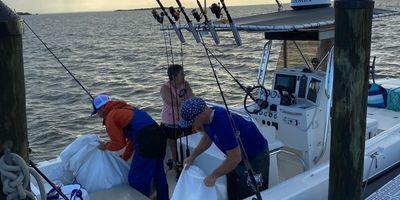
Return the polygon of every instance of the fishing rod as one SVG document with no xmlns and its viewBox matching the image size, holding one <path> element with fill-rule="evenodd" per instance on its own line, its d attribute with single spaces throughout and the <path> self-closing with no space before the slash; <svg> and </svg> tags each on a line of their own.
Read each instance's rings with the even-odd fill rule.
<svg viewBox="0 0 400 200">
<path fill-rule="evenodd" d="M 184 129 L 180 131 L 182 132 L 180 133 L 183 133 L 185 137 L 186 141 L 186 158 L 189 157 L 190 153 L 190 151 L 188 147 L 188 135 L 186 134 Z M 183 50 L 183 46 L 181 43 L 181 57 L 182 71 L 183 69 L 184 63 Z M 184 100 L 186 100 L 187 91 L 186 89 L 185 78 L 183 78 L 184 80 L 183 84 L 184 84 L 186 92 L 184 96 Z M 183 153 L 181 153 L 182 159 L 182 164 L 183 162 Z M 178 110 L 178 112 L 178 121 L 180 114 Z M 181 146 L 181 152 L 183 152 L 183 150 Z M 180 140 L 181 144 L 182 147 L 182 143 Z"/>
<path fill-rule="evenodd" d="M 181 42 L 181 43 L 185 43 L 185 40 L 180 29 L 177 28 L 176 24 L 171 18 L 168 14 L 165 8 L 161 2 L 160 0 L 156 0 L 164 14 L 168 19 L 170 23 L 175 31 L 176 34 Z"/>
<path fill-rule="evenodd" d="M 245 92 L 246 96 L 244 101 L 246 102 L 247 96 L 251 98 L 259 107 L 259 109 L 252 112 L 250 112 L 245 108 L 249 113 L 254 114 L 267 107 L 268 107 L 269 104 L 267 100 L 258 99 L 254 98 L 250 91 L 252 91 L 257 88 L 258 88 L 259 86 L 266 96 L 268 96 L 268 93 L 264 87 L 260 85 L 251 87 L 252 86 L 246 87 L 244 87 L 233 75 L 222 63 L 212 52 L 211 50 L 210 50 L 206 47 L 204 47 L 206 50 L 219 64 L 231 77 L 239 86 L 244 92 Z"/>
<path fill-rule="evenodd" d="M 282 11 L 281 10 L 283 7 L 282 3 L 278 0 L 275 0 L 276 4 L 277 2 L 278 7 L 278 11 Z"/>
<path fill-rule="evenodd" d="M 219 44 L 220 42 L 218 35 L 215 30 L 213 24 L 208 18 L 206 13 L 201 4 L 199 0 L 196 0 L 201 13 L 203 14 L 205 20 L 205 24 L 206 24 L 211 34 L 213 39 L 216 44 Z"/>
<path fill-rule="evenodd" d="M 39 175 L 43 177 L 58 194 L 65 200 L 69 200 L 69 198 L 63 193 L 59 187 L 58 187 L 50 180 L 49 179 L 45 174 L 44 175 L 42 171 L 37 168 L 35 163 L 33 161 L 29 160 L 29 163 L 32 168 L 37 172 L 38 172 Z"/>
<path fill-rule="evenodd" d="M 182 138 L 183 137 L 179 136 L 179 148 L 180 156 L 176 155 L 178 156 L 176 168 L 177 173 L 177 178 L 178 178 L 183 168 L 183 153 Z M 178 92 L 176 81 L 176 79 L 174 79 L 175 97 L 176 104 L 178 112 L 176 117 L 177 121 L 179 121 L 179 117 Z M 175 130 L 175 136 L 178 137 L 178 131 L 180 135 L 182 132 L 183 131 L 179 128 L 176 128 L 175 124 L 175 120 L 173 106 L 172 108 L 172 112 L 174 125 L 175 127 L 174 132 Z M 171 94 L 171 99 L 172 101 L 172 89 L 170 86 Z M 173 105 L 173 101 L 170 102 L 172 102 Z M 183 68 L 182 69 L 183 71 Z"/>
<path fill-rule="evenodd" d="M 180 1 L 181 0 L 176 0 L 177 3 L 186 20 L 189 27 L 190 33 L 191 31 L 197 43 L 200 43 L 200 39 L 198 34 L 195 28 L 194 27 L 192 22 L 186 13 L 183 6 L 182 5 Z"/>
<path fill-rule="evenodd" d="M 61 65 L 72 77 L 81 87 L 90 97 L 93 101 L 94 98 L 90 93 L 81 83 L 70 71 L 60 60 L 51 50 L 43 41 L 28 24 L 24 19 L 23 21 L 24 23 L 28 28 L 39 40 L 53 56 Z"/>
<path fill-rule="evenodd" d="M 241 46 L 242 42 L 241 43 L 241 38 L 238 31 L 236 26 L 235 23 L 234 23 L 232 18 L 228 11 L 228 10 L 225 4 L 225 0 L 220 0 L 221 4 L 222 4 L 222 8 L 223 8 L 227 16 L 230 26 L 231 29 L 236 43 L 238 45 L 236 46 Z"/>
<path fill-rule="evenodd" d="M 213 74 L 219 89 L 220 94 L 224 103 L 224 104 L 232 130 L 236 140 L 240 148 L 242 156 L 243 162 L 245 166 L 248 173 L 248 178 L 250 178 L 251 183 L 249 184 L 248 182 L 248 186 L 251 187 L 256 194 L 257 200 L 262 200 L 261 194 L 260 193 L 258 183 L 260 182 L 257 182 L 255 177 L 254 172 L 250 163 L 246 152 L 244 148 L 244 146 L 240 137 L 240 132 L 239 132 L 235 123 L 232 117 L 232 114 L 228 106 L 224 95 L 220 84 L 213 64 L 211 60 L 202 36 L 200 35 L 202 40 L 202 44 L 206 51 L 207 56 L 209 60 L 211 68 L 212 68 Z"/>
</svg>

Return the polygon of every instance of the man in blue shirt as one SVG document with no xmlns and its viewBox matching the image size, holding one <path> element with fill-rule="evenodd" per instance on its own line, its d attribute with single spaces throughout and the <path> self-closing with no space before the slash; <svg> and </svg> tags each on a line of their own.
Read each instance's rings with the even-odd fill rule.
<svg viewBox="0 0 400 200">
<path fill-rule="evenodd" d="M 181 109 L 181 114 L 180 127 L 187 127 L 191 125 L 197 131 L 203 133 L 203 136 L 199 143 L 190 156 L 184 160 L 184 164 L 191 165 L 197 156 L 209 148 L 213 142 L 226 155 L 226 159 L 210 174 L 205 177 L 204 182 L 206 186 L 213 186 L 217 178 L 227 174 L 227 187 L 229 199 L 242 199 L 254 194 L 253 189 L 248 184 L 248 173 L 243 161 L 243 154 L 237 141 L 226 110 L 219 107 L 208 107 L 203 99 L 197 97 L 193 97 L 184 102 Z M 257 180 L 262 180 L 258 184 L 260 191 L 268 188 L 269 174 L 269 159 L 268 142 L 259 131 L 255 124 L 239 115 L 232 113 L 232 118 L 240 134 L 240 138 L 249 161 L 251 165 Z"/>
</svg>

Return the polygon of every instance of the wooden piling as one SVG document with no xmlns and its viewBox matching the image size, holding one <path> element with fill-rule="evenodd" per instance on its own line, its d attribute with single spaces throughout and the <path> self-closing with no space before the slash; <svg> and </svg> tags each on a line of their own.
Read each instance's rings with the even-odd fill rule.
<svg viewBox="0 0 400 200">
<path fill-rule="evenodd" d="M 334 59 L 335 65 L 333 95 L 332 118 L 332 130 L 330 164 L 329 191 L 329 200 L 337 199 L 344 200 L 348 199 L 357 200 L 361 199 L 364 158 L 365 140 L 367 95 L 368 73 L 368 69 L 370 56 L 371 36 L 372 18 L 374 2 L 370 0 L 335 0 L 335 52 Z"/>
<path fill-rule="evenodd" d="M 23 25 L 21 19 L 9 8 L 0 0 L 0 158 L 4 152 L 4 148 L 9 148 L 13 153 L 17 153 L 27 161 L 28 157 L 27 124 L 26 120 L 25 91 L 23 61 L 22 39 Z M 2 185 L 0 180 L 0 199 L 4 199 L 6 198 L 2 190 Z"/>
</svg>

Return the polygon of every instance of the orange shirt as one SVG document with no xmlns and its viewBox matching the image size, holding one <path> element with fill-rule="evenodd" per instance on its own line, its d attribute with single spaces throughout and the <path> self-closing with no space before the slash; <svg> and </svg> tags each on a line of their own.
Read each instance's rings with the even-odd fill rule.
<svg viewBox="0 0 400 200">
<path fill-rule="evenodd" d="M 104 119 L 103 123 L 106 127 L 106 130 L 110 139 L 105 145 L 105 149 L 112 151 L 116 151 L 120 150 L 125 147 L 126 147 L 122 157 L 124 160 L 128 160 L 132 155 L 134 150 L 132 142 L 127 138 L 125 136 L 123 130 L 130 122 L 134 114 L 133 107 L 122 101 L 109 101 L 105 106 L 104 115 Z"/>
</svg>

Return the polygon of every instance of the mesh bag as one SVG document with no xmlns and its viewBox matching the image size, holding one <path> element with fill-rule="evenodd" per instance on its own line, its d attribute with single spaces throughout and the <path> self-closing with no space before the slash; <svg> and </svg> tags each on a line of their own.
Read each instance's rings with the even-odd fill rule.
<svg viewBox="0 0 400 200">
<path fill-rule="evenodd" d="M 387 103 L 387 109 L 395 111 L 400 111 L 400 87 L 392 89 L 390 89 L 388 90 Z"/>
</svg>

